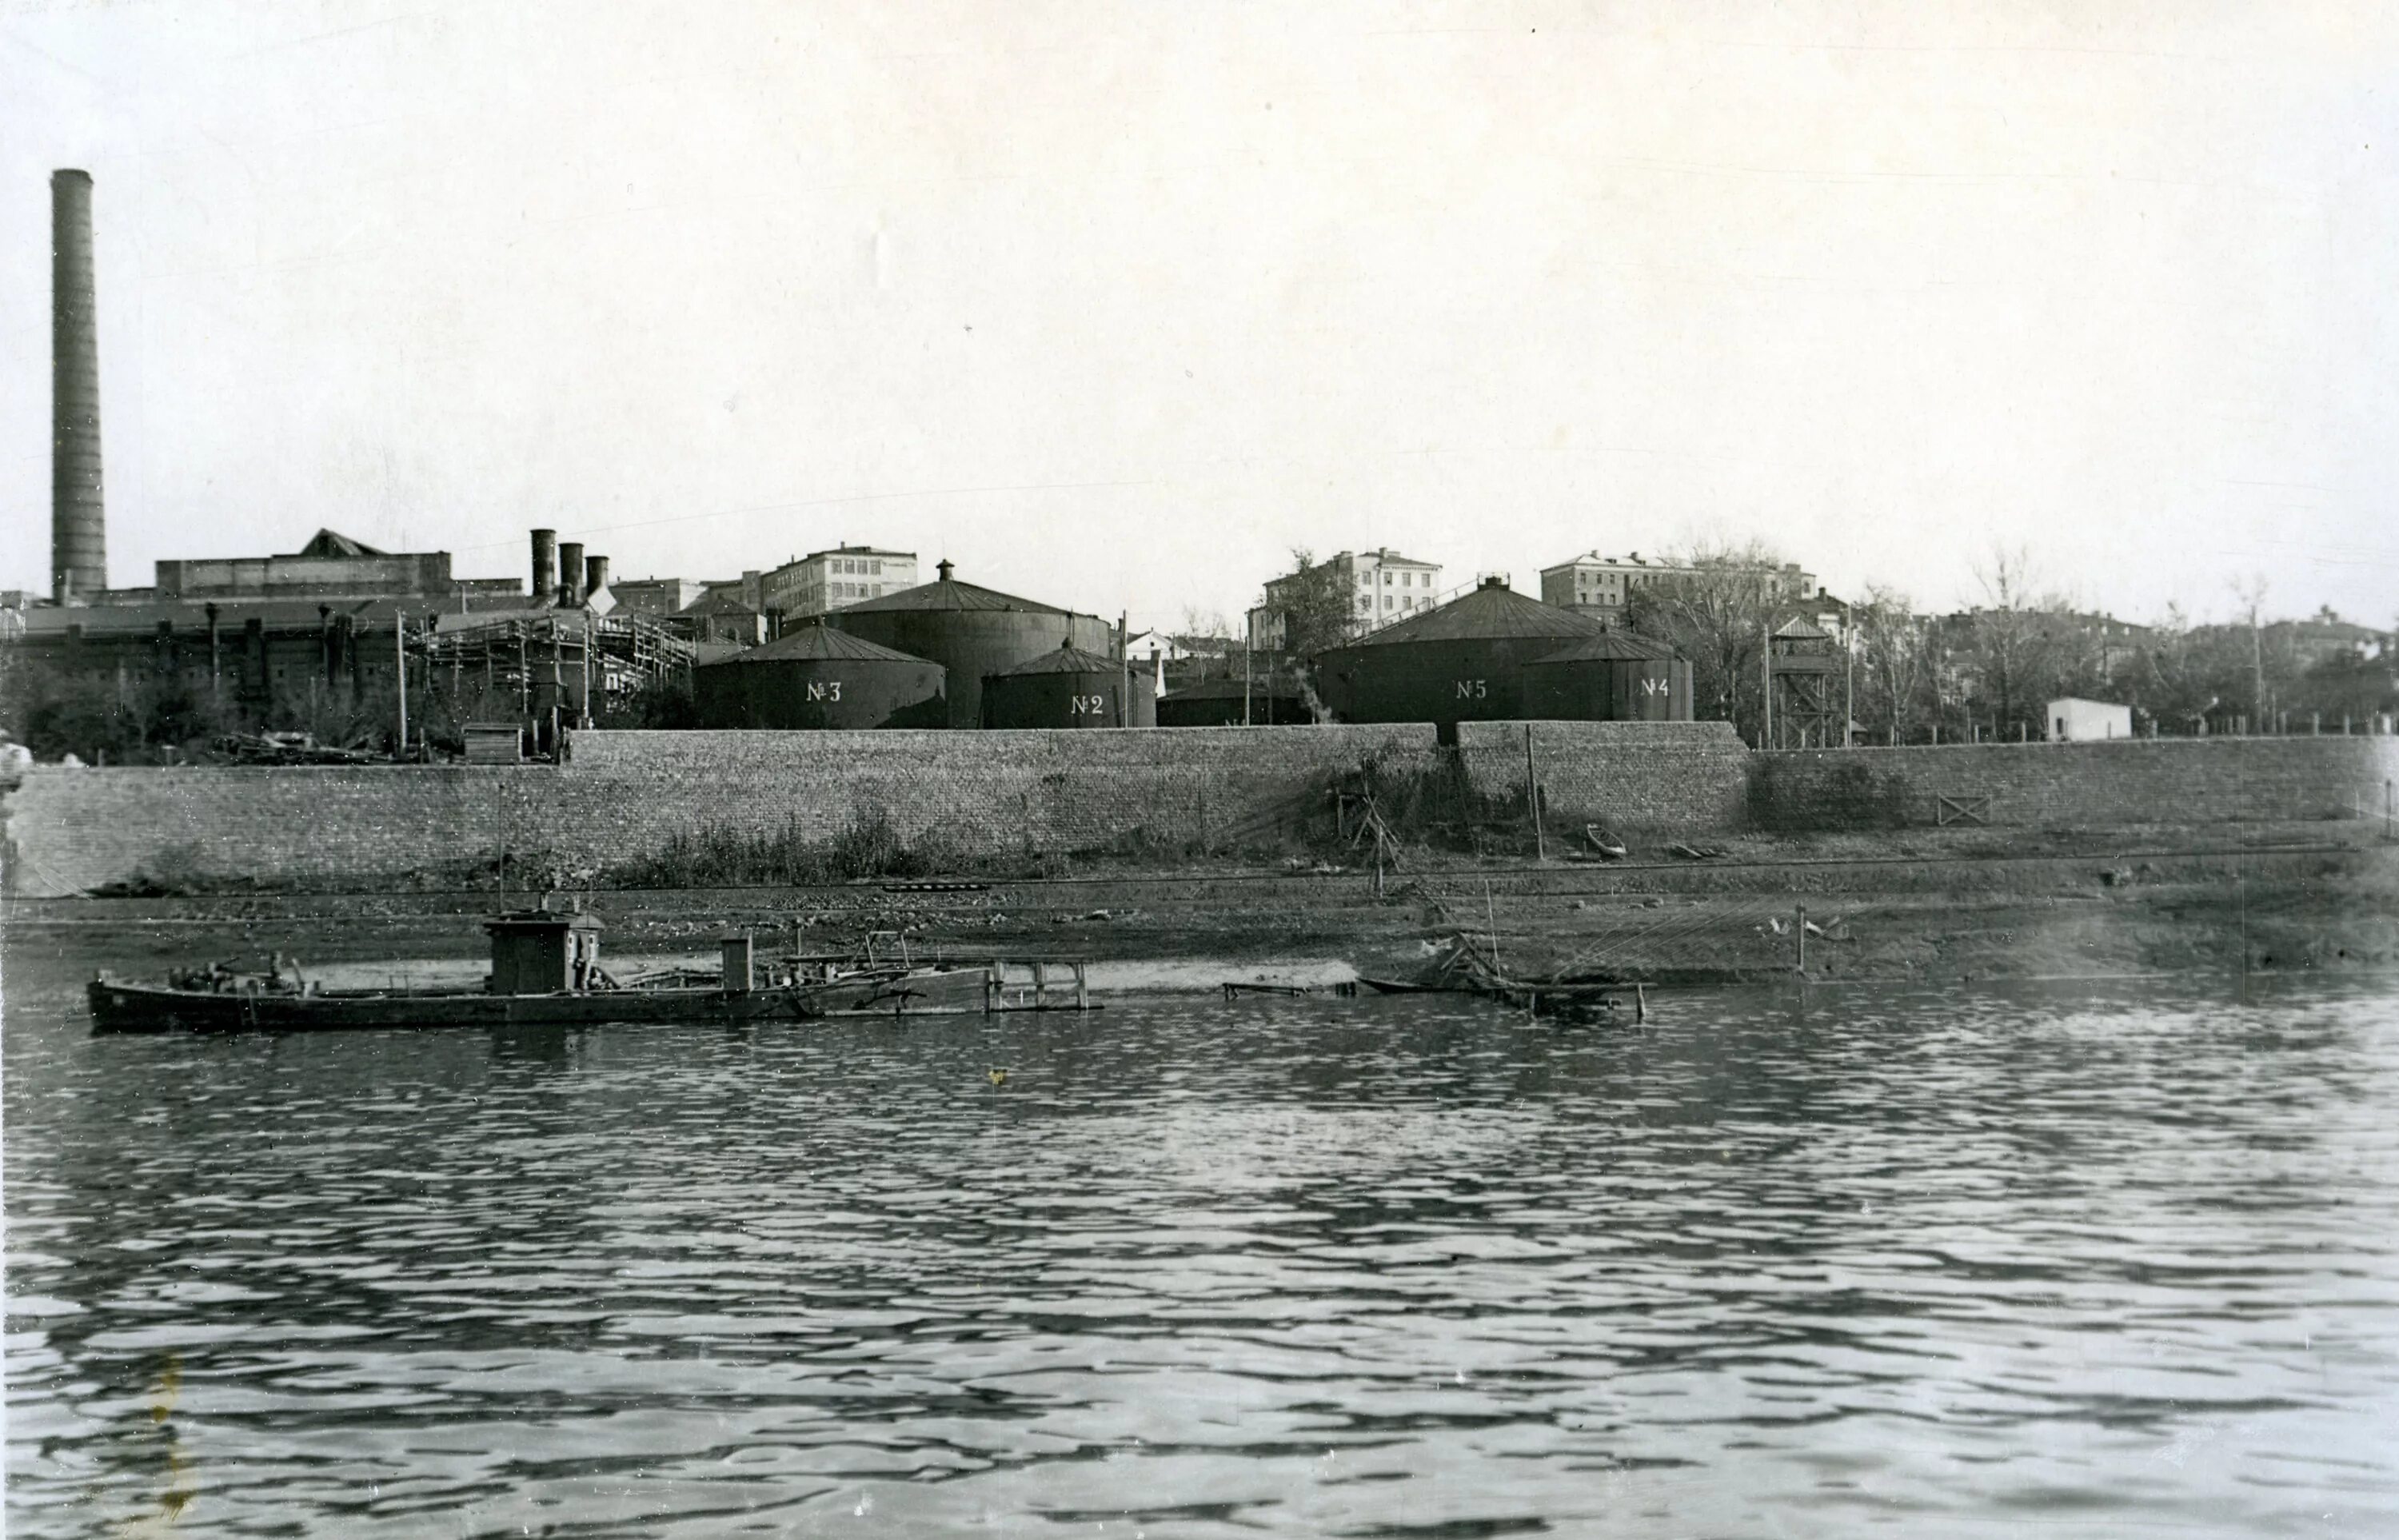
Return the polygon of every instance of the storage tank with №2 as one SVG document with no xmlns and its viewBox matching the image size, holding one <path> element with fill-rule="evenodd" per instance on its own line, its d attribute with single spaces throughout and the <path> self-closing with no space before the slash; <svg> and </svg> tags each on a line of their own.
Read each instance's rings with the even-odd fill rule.
<svg viewBox="0 0 2399 1540">
<path fill-rule="evenodd" d="M 940 727 L 946 724 L 945 671 L 940 665 L 819 624 L 693 669 L 694 700 L 704 727 L 744 729 L 866 729 L 890 727 Z"/>
<path fill-rule="evenodd" d="M 1434 723 L 1450 740 L 1459 721 L 1518 720 L 1533 715 L 1526 697 L 1526 666 L 1571 643 L 1606 633 L 1602 622 L 1514 593 L 1502 578 L 1493 577 L 1456 601 L 1374 632 L 1320 655 L 1320 694 L 1338 720 L 1349 723 Z"/>
<path fill-rule="evenodd" d="M 1692 668 L 1665 643 L 1625 630 L 1611 630 L 1573 642 L 1525 668 L 1527 714 L 1548 721 L 1692 721 Z"/>
<path fill-rule="evenodd" d="M 1146 675 L 1134 674 L 1129 690 L 1120 660 L 1064 643 L 1057 648 L 985 677 L 983 682 L 983 726 L 994 728 L 1100 728 L 1157 726 L 1156 699 Z"/>
<path fill-rule="evenodd" d="M 826 616 L 829 626 L 876 644 L 940 664 L 947 669 L 947 726 L 970 729 L 983 724 L 982 684 L 983 679 L 1064 645 L 1105 655 L 1115 648 L 1115 629 L 1101 619 L 955 580 L 953 562 L 938 562 L 938 581 L 844 607 Z"/>
</svg>

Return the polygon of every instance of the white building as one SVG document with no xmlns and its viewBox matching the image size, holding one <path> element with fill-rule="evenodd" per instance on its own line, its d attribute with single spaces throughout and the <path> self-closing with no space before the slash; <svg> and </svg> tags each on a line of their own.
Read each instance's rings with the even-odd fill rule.
<svg viewBox="0 0 2399 1540">
<path fill-rule="evenodd" d="M 2051 742 L 2103 740 L 2134 736 L 2130 706 L 2075 697 L 2064 697 L 2048 702 L 2046 714 Z"/>
<path fill-rule="evenodd" d="M 1695 574 L 1696 568 L 1661 560 L 1647 560 L 1636 551 L 1622 559 L 1593 551 L 1540 571 L 1541 601 L 1610 620 L 1620 616 L 1634 589 L 1659 582 Z M 1794 564 L 1765 570 L 1769 591 L 1779 598 L 1803 602 L 1818 592 L 1814 576 Z"/>
<path fill-rule="evenodd" d="M 798 558 L 765 574 L 764 609 L 788 622 L 918 586 L 916 554 L 846 545 Z"/>
<path fill-rule="evenodd" d="M 1441 565 L 1407 558 L 1387 547 L 1361 552 L 1342 551 L 1308 571 L 1316 572 L 1329 566 L 1340 574 L 1355 602 L 1349 634 L 1353 636 L 1407 617 L 1411 613 L 1432 606 L 1440 592 Z M 1248 612 L 1253 645 L 1269 651 L 1281 651 L 1285 641 L 1284 609 L 1279 599 L 1296 580 L 1296 574 L 1267 582 L 1263 603 Z"/>
</svg>

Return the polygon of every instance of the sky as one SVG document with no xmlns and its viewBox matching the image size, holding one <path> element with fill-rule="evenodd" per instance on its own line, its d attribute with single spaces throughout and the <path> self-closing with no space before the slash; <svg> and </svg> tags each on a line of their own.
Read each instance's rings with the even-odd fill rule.
<svg viewBox="0 0 2399 1540">
<path fill-rule="evenodd" d="M 2021 547 L 2050 589 L 2128 618 L 2230 615 L 2259 582 L 2270 612 L 2399 619 L 2398 480 L 2399 19 L 2389 6 L 2151 4 L 1122 4 L 505 3 L 0 3 L 0 587 L 48 587 L 48 172 L 93 173 L 111 582 L 146 584 L 155 560 L 294 551 L 321 525 L 388 548 L 453 550 L 461 575 L 517 574 L 532 525 L 609 554 L 617 575 L 729 576 L 845 541 L 915 550 L 987 586 L 1151 626 L 1240 611 L 1294 551 L 1385 547 L 1538 592 L 1538 571 L 1588 550 L 1653 556 L 1696 542 L 1765 540 L 1844 596 L 1883 582 L 1936 609 L 1971 603 L 1993 551 Z"/>
</svg>

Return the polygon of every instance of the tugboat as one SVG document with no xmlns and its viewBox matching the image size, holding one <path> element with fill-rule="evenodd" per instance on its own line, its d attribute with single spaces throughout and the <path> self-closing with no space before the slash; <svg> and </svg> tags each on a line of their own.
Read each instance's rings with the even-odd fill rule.
<svg viewBox="0 0 2399 1540">
<path fill-rule="evenodd" d="M 261 1031 L 309 1032 L 401 1027 L 703 1023 L 808 1020 L 845 1015 L 898 1016 L 975 1013 L 1013 1008 L 1000 966 L 890 965 L 874 960 L 853 967 L 822 957 L 792 959 L 758 979 L 749 932 L 727 935 L 721 943 L 722 968 L 714 977 L 681 969 L 618 981 L 599 966 L 600 920 L 590 914 L 544 910 L 502 913 L 487 921 L 493 969 L 481 992 L 437 988 L 322 989 L 279 954 L 266 974 L 235 972 L 224 965 L 177 971 L 158 985 L 120 982 L 102 973 L 87 988 L 94 1033 Z"/>
</svg>

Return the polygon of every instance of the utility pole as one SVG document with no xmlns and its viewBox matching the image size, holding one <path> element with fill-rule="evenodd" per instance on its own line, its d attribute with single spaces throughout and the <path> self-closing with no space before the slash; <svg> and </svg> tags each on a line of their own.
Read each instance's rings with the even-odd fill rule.
<svg viewBox="0 0 2399 1540">
<path fill-rule="evenodd" d="M 396 758 L 406 758 L 408 745 L 408 727 L 407 706 L 408 676 L 405 648 L 405 612 L 395 613 L 395 655 L 396 663 L 398 746 Z"/>
<path fill-rule="evenodd" d="M 1541 817 L 1541 797 L 1534 753 L 1534 727 L 1528 723 L 1525 729 L 1525 742 L 1527 769 L 1528 804 L 1536 845 L 1536 861 L 1546 861 L 1545 844 Z"/>
<path fill-rule="evenodd" d="M 1254 608 L 1245 614 L 1245 625 L 1243 653 L 1244 673 L 1244 706 L 1243 725 L 1253 725 L 1252 686 L 1252 656 L 1254 640 L 1255 612 Z"/>
<path fill-rule="evenodd" d="M 1771 627 L 1761 625 L 1762 647 L 1761 660 L 1762 679 L 1762 714 L 1761 750 L 1769 750 L 1773 747 L 1772 705 Z"/>
<path fill-rule="evenodd" d="M 1129 632 L 1129 612 L 1120 612 L 1119 625 L 1118 633 L 1120 674 L 1119 726 L 1128 727 L 1132 726 L 1131 710 L 1132 688 L 1130 680 Z"/>
</svg>

